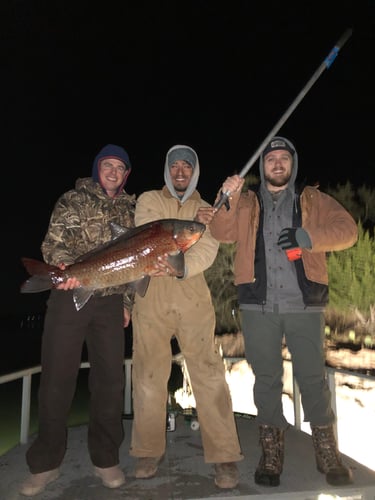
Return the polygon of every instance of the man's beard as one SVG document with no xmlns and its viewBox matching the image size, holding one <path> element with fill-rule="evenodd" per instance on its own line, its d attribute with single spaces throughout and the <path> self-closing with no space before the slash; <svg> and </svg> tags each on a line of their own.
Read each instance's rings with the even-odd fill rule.
<svg viewBox="0 0 375 500">
<path fill-rule="evenodd" d="M 184 195 L 184 194 L 186 191 L 188 186 L 182 186 L 178 184 L 180 183 L 174 183 L 173 186 L 177 194 L 180 196 Z"/>
<path fill-rule="evenodd" d="M 287 185 L 291 177 L 291 174 L 285 174 L 285 175 L 281 177 L 279 176 L 275 179 L 265 175 L 265 179 L 267 182 L 269 184 L 275 187 L 281 187 Z"/>
</svg>

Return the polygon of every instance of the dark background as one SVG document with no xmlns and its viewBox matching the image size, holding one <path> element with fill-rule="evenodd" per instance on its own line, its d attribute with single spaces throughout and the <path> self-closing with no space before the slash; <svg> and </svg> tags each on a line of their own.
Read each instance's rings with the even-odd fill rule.
<svg viewBox="0 0 375 500">
<path fill-rule="evenodd" d="M 199 191 L 211 203 L 226 176 L 239 172 L 327 56 L 346 29 L 353 29 L 353 33 L 329 69 L 325 70 L 279 132 L 293 141 L 299 154 L 299 174 L 311 183 L 319 182 L 322 187 L 350 181 L 354 185 L 375 186 L 373 151 L 374 138 L 375 30 L 375 1 L 236 1 L 219 3 L 204 0 L 185 2 L 151 1 L 85 2 L 15 0 L 1 2 L 2 111 L 3 133 L 2 183 L 3 225 L 2 229 L 3 287 L 0 316 L 44 308 L 45 294 L 20 295 L 19 288 L 26 275 L 20 262 L 20 256 L 41 258 L 40 248 L 55 201 L 61 193 L 73 187 L 76 178 L 90 175 L 93 160 L 99 149 L 108 142 L 122 145 L 129 154 L 134 167 L 127 185 L 127 192 L 136 194 L 162 186 L 165 154 L 173 144 L 188 144 L 198 152 L 201 168 Z"/>
</svg>

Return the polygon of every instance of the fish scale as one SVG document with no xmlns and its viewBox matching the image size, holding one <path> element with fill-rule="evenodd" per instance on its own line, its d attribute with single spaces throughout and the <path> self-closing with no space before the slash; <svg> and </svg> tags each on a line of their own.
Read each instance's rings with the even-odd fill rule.
<svg viewBox="0 0 375 500">
<path fill-rule="evenodd" d="M 119 285 L 136 280 L 149 273 L 156 263 L 158 258 L 165 254 L 170 254 L 181 250 L 175 239 L 171 236 L 171 232 L 166 229 L 165 225 L 157 225 L 149 228 L 150 230 L 143 231 L 132 238 L 121 241 L 112 246 L 101 256 L 96 258 L 92 257 L 84 261 L 71 266 L 66 272 L 61 273 L 65 282 L 68 277 L 76 277 L 80 282 L 83 287 L 90 287 L 96 289 Z M 91 261 L 93 265 L 88 265 Z"/>
</svg>

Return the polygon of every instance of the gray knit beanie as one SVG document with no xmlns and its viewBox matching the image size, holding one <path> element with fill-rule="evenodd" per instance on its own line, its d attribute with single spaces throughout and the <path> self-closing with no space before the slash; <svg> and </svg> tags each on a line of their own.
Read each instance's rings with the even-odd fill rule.
<svg viewBox="0 0 375 500">
<path fill-rule="evenodd" d="M 188 148 L 182 147 L 181 148 L 175 149 L 174 149 L 169 153 L 168 158 L 168 167 L 172 167 L 171 166 L 174 162 L 179 160 L 188 162 L 193 168 L 196 166 L 197 159 L 196 156 L 192 150 Z"/>
</svg>

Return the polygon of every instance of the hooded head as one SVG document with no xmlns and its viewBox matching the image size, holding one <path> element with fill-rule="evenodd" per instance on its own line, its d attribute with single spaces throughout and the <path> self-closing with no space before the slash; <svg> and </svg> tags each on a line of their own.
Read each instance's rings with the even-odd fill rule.
<svg viewBox="0 0 375 500">
<path fill-rule="evenodd" d="M 199 177 L 200 169 L 198 157 L 195 151 L 191 147 L 184 145 L 176 145 L 171 147 L 167 153 L 165 162 L 164 175 L 165 184 L 173 196 L 183 203 L 189 198 L 194 191 L 196 189 Z M 182 198 L 180 198 L 175 190 L 171 179 L 170 170 L 170 165 L 179 160 L 188 162 L 193 168 L 192 176 L 189 184 Z"/>
<path fill-rule="evenodd" d="M 92 179 L 96 182 L 100 184 L 99 167 L 100 163 L 105 159 L 112 158 L 122 161 L 125 165 L 127 169 L 124 178 L 123 183 L 119 187 L 117 193 L 120 193 L 125 185 L 128 177 L 131 171 L 131 165 L 130 160 L 128 154 L 122 147 L 116 145 L 110 144 L 105 145 L 96 156 L 93 163 L 92 174 Z"/>
<path fill-rule="evenodd" d="M 259 164 L 259 172 L 262 184 L 266 183 L 265 182 L 264 173 L 264 157 L 272 151 L 280 150 L 284 150 L 289 152 L 292 156 L 293 160 L 291 176 L 287 186 L 293 186 L 295 182 L 298 170 L 298 156 L 294 146 L 289 140 L 281 136 L 274 136 L 268 143 L 261 154 Z"/>
</svg>

